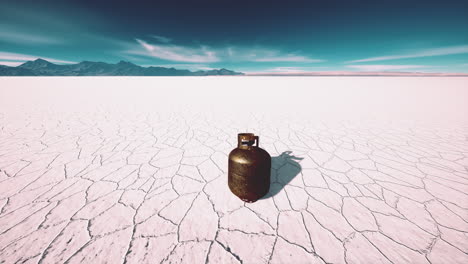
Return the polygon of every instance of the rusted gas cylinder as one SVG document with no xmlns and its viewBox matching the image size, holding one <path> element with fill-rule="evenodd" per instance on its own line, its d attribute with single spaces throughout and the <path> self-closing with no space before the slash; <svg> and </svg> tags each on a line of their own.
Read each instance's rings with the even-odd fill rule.
<svg viewBox="0 0 468 264">
<path fill-rule="evenodd" d="M 260 138 L 252 133 L 240 133 L 238 136 L 238 146 L 230 152 L 228 166 L 228 184 L 231 192 L 237 196 L 242 200 L 250 203 L 256 201 L 268 193 L 270 184 L 271 157 L 268 152 L 258 146 Z"/>
</svg>

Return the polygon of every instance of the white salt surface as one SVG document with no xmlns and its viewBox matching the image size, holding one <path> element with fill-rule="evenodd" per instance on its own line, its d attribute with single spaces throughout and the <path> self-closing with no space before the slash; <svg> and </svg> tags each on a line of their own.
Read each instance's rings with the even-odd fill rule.
<svg viewBox="0 0 468 264">
<path fill-rule="evenodd" d="M 468 78 L 457 77 L 80 77 L 1 77 L 0 82 L 0 263 L 78 263 L 269 263 L 468 263 Z M 260 135 L 260 144 L 273 158 L 271 191 L 267 198 L 245 205 L 227 189 L 227 156 L 236 144 L 236 135 L 241 132 L 252 132 Z"/>
</svg>

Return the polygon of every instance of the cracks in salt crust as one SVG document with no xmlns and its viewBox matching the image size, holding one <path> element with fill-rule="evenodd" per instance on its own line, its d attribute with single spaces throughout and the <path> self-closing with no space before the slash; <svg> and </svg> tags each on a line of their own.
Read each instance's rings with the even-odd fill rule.
<svg viewBox="0 0 468 264">
<path fill-rule="evenodd" d="M 143 202 L 148 194 L 149 193 L 145 193 L 145 197 L 144 195 L 143 200 L 140 204 L 135 210 L 134 208 L 134 214 L 132 218 L 132 226 L 133 224 L 132 230 L 132 234 L 131 239 L 130 241 L 124 257 L 124 263 L 127 263 L 127 258 L 129 254 L 130 254 L 134 239 L 135 239 L 135 234 L 137 225 L 136 224 L 136 216 L 143 203 Z M 119 202 L 123 194 L 125 193 L 122 193 L 122 195 L 119 199 Z M 141 169 L 141 166 L 140 167 Z"/>
<path fill-rule="evenodd" d="M 359 246 L 375 249 L 373 262 L 380 258 L 393 264 L 397 248 L 422 255 L 429 263 L 434 254 L 445 257 L 436 244 L 439 240 L 447 247 L 462 251 L 463 247 L 444 233 L 467 235 L 468 192 L 464 187 L 468 186 L 468 146 L 465 129 L 440 131 L 424 127 L 389 124 L 316 123 L 309 121 L 298 123 L 289 119 L 280 120 L 279 127 L 264 115 L 251 115 L 244 125 L 228 116 L 218 119 L 205 113 L 170 114 L 154 113 L 126 113 L 121 118 L 103 110 L 91 118 L 83 115 L 69 116 L 52 115 L 39 125 L 34 120 L 37 114 L 26 118 L 20 127 L 2 124 L 0 134 L 0 242 L 26 243 L 27 238 L 50 228 L 58 229 L 36 241 L 39 246 L 26 253 L 22 260 L 36 259 L 40 264 L 57 252 L 60 240 L 80 232 L 86 233 L 81 243 L 64 257 L 63 261 L 71 262 L 84 251 L 94 254 L 100 252 L 92 246 L 97 240 L 116 235 L 123 230 L 130 236 L 117 242 L 122 254 L 120 261 L 125 263 L 150 256 L 150 242 L 136 243 L 137 239 L 160 239 L 168 249 L 160 259 L 162 263 L 182 258 L 190 259 L 195 252 L 190 252 L 191 245 L 204 244 L 200 262 L 213 263 L 224 255 L 240 263 L 248 263 L 261 259 L 258 263 L 274 262 L 285 242 L 326 263 L 333 262 L 326 253 L 322 253 L 313 232 L 321 230 L 337 241 L 345 263 L 355 260 Z M 242 203 L 227 188 L 227 154 L 235 147 L 236 133 L 246 128 L 262 136 L 262 146 L 274 157 L 288 150 L 305 159 L 301 161 L 302 171 L 290 182 L 283 184 L 278 171 L 288 163 L 276 164 L 274 182 L 281 185 L 280 193 L 270 199 L 256 202 L 265 204 L 259 208 Z M 212 218 L 213 238 L 196 237 L 181 241 L 181 224 L 196 207 L 193 203 L 203 194 L 218 219 Z M 296 230 L 286 230 L 278 235 L 280 213 L 297 213 L 298 220 L 304 227 L 304 239 L 294 239 Z M 64 200 L 78 194 L 83 196 L 84 203 L 71 210 L 64 219 L 48 224 L 52 215 L 63 209 Z M 173 227 L 156 235 L 147 234 L 137 235 L 138 226 L 157 216 L 159 221 Z M 241 220 L 248 213 L 248 228 L 236 223 L 221 223 L 221 218 L 236 213 Z M 258 242 L 243 248 L 244 241 L 224 241 L 226 234 L 255 238 Z M 361 210 L 343 213 L 344 198 L 353 200 Z M 102 216 L 116 227 L 103 232 L 95 231 Z M 17 253 L 7 253 L 7 246 L 0 250 L 0 259 L 14 262 Z M 71 229 L 73 221 L 87 221 L 82 230 Z M 394 250 L 383 248 L 376 238 L 385 239 Z M 419 246 L 404 238 L 412 236 L 423 244 Z M 8 115 L 0 114 L 0 123 L 7 124 Z M 388 227 L 390 221 L 398 221 L 402 226 Z M 61 177 L 48 178 L 54 171 L 61 172 Z M 308 227 L 307 219 L 314 220 L 317 224 Z M 168 210 L 182 210 L 176 214 L 166 214 Z M 27 212 L 28 205 L 40 204 Z M 200 187 L 186 189 L 188 183 Z M 415 208 L 421 211 L 419 215 L 412 214 Z M 19 219 L 13 225 L 10 219 Z"/>
<path fill-rule="evenodd" d="M 243 261 L 238 255 L 231 251 L 231 249 L 227 246 L 224 245 L 218 241 L 215 240 L 223 249 L 231 255 L 238 261 L 242 264 L 243 262 Z"/>
<path fill-rule="evenodd" d="M 307 225 L 306 225 L 304 217 L 303 212 L 301 212 L 301 216 L 302 222 L 306 230 L 308 238 L 311 244 L 312 248 L 312 252 L 315 252 L 316 251 L 315 248 L 313 241 L 313 240 L 308 229 L 307 230 Z"/>
<path fill-rule="evenodd" d="M 38 261 L 38 264 L 41 264 L 46 256 L 47 256 L 48 252 L 52 245 L 58 238 L 64 234 L 64 230 L 70 225 L 71 221 L 69 218 L 67 225 L 65 225 L 62 229 L 51 241 L 40 254 L 40 257 Z"/>
</svg>

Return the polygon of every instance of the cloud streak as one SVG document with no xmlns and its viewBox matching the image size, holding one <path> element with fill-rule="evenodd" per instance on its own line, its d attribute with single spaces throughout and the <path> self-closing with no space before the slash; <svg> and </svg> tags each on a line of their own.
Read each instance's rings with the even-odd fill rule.
<svg viewBox="0 0 468 264">
<path fill-rule="evenodd" d="M 42 44 L 47 45 L 51 45 L 62 44 L 63 40 L 54 37 L 41 35 L 40 34 L 28 32 L 28 30 L 25 31 L 23 28 L 19 28 L 15 26 L 4 25 L 0 25 L 0 42 L 4 42 L 21 44 L 32 45 Z"/>
<path fill-rule="evenodd" d="M 10 61 L 0 61 L 0 65 L 8 66 L 13 67 L 15 67 L 20 65 L 24 62 Z"/>
<path fill-rule="evenodd" d="M 306 58 L 308 57 L 303 56 L 291 55 L 287 55 L 283 56 L 279 56 L 267 57 L 252 59 L 252 61 L 259 62 L 322 62 L 325 60 Z"/>
<path fill-rule="evenodd" d="M 325 60 L 311 58 L 292 53 L 284 53 L 278 50 L 258 47 L 251 48 L 243 47 L 229 47 L 220 51 L 220 53 L 224 54 L 225 59 L 230 60 L 236 61 L 257 62 L 290 62 L 309 63 L 324 62 Z"/>
<path fill-rule="evenodd" d="M 0 52 L 0 61 L 4 61 L 15 62 L 24 62 L 34 60 L 41 58 L 48 61 L 53 63 L 66 64 L 76 63 L 76 62 L 64 60 L 61 60 L 47 57 L 30 55 L 16 53 L 4 52 Z"/>
<path fill-rule="evenodd" d="M 406 54 L 394 55 L 375 57 L 368 58 L 350 61 L 345 63 L 352 63 L 369 62 L 376 61 L 393 60 L 411 58 L 413 58 L 439 56 L 468 53 L 468 45 L 460 45 L 458 46 L 454 46 L 422 50 L 411 54 Z"/>
<path fill-rule="evenodd" d="M 230 47 L 213 48 L 206 46 L 192 47 L 170 44 L 153 44 L 147 41 L 140 39 L 135 39 L 139 45 L 123 52 L 125 53 L 149 57 L 158 58 L 164 60 L 177 62 L 196 63 L 236 62 L 287 62 L 310 63 L 322 62 L 325 60 L 309 58 L 308 57 L 290 53 L 283 53 L 278 50 L 254 47 L 256 48 L 239 47 L 229 46 Z"/>
<path fill-rule="evenodd" d="M 140 39 L 135 39 L 141 46 L 145 50 L 134 50 L 130 51 L 130 53 L 139 55 L 143 55 L 157 58 L 165 60 L 182 62 L 203 63 L 207 63 L 218 62 L 219 58 L 215 54 L 213 51 L 211 51 L 204 47 L 198 48 L 192 48 L 180 46 L 172 45 L 167 45 L 151 44 L 145 41 Z"/>
<path fill-rule="evenodd" d="M 155 35 L 151 35 L 149 36 L 155 39 L 160 42 L 165 43 L 169 43 L 173 40 L 171 39 L 163 36 Z"/>
</svg>

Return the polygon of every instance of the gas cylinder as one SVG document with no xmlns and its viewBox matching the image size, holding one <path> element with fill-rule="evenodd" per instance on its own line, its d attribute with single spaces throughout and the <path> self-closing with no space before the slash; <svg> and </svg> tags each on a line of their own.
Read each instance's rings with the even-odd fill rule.
<svg viewBox="0 0 468 264">
<path fill-rule="evenodd" d="M 254 135 L 253 133 L 238 133 L 238 146 L 230 152 L 228 166 L 228 185 L 232 193 L 239 197 L 243 201 L 251 203 L 256 201 L 268 193 L 270 184 L 271 157 L 268 152 L 259 147 L 259 137 Z"/>
</svg>

